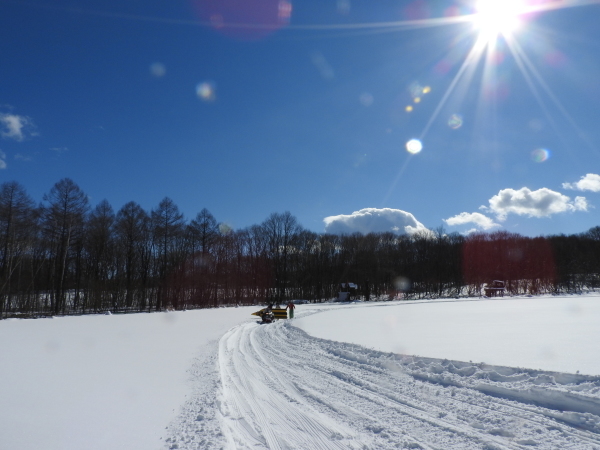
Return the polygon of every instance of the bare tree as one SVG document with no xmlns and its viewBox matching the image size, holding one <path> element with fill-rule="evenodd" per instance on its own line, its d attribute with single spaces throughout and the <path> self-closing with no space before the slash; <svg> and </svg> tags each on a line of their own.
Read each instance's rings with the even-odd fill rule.
<svg viewBox="0 0 600 450">
<path fill-rule="evenodd" d="M 15 278 L 14 274 L 21 264 L 23 259 L 32 243 L 33 229 L 36 225 L 34 203 L 23 187 L 18 182 L 4 182 L 0 187 L 0 316 L 1 320 L 5 308 L 10 307 L 12 291 L 11 281 Z"/>
<path fill-rule="evenodd" d="M 290 212 L 287 211 L 282 214 L 277 213 L 273 213 L 263 222 L 262 226 L 268 238 L 270 257 L 274 268 L 276 292 L 275 295 L 277 301 L 283 301 L 287 295 L 286 291 L 288 280 L 288 270 L 289 254 L 293 247 L 293 239 L 302 229 L 297 220 Z"/>
<path fill-rule="evenodd" d="M 131 308 L 135 303 L 141 311 L 146 308 L 146 291 L 149 274 L 150 258 L 150 239 L 149 224 L 150 218 L 140 205 L 133 201 L 127 203 L 118 211 L 114 228 L 117 242 L 117 267 L 119 283 L 119 295 L 125 296 L 125 308 Z"/>
<path fill-rule="evenodd" d="M 175 250 L 178 244 L 177 240 L 182 238 L 184 223 L 183 216 L 174 202 L 166 196 L 159 204 L 157 208 L 151 212 L 151 219 L 153 235 L 153 239 L 155 243 L 157 252 L 155 261 L 157 265 L 156 271 L 159 281 L 156 304 L 156 310 L 162 309 L 169 295 L 167 281 L 170 269 L 180 262 L 181 256 L 176 254 Z M 174 298 L 177 304 L 178 299 Z M 175 303 L 174 307 L 179 306 Z"/>
<path fill-rule="evenodd" d="M 117 297 L 110 289 L 109 282 L 115 275 L 115 241 L 113 231 L 115 220 L 115 213 L 109 202 L 103 199 L 92 212 L 87 223 L 85 243 L 86 247 L 87 275 L 87 287 L 86 298 L 91 298 L 93 307 L 97 311 L 103 309 L 110 305 L 114 310 L 118 309 Z"/>
<path fill-rule="evenodd" d="M 52 308 L 54 313 L 65 312 L 66 302 L 67 277 L 72 261 L 72 256 L 71 252 L 78 240 L 82 239 L 85 220 L 89 209 L 89 203 L 86 194 L 70 178 L 64 178 L 55 184 L 48 194 L 44 195 L 43 220 L 44 230 L 50 249 L 51 268 L 50 275 L 52 289 L 51 300 Z"/>
</svg>

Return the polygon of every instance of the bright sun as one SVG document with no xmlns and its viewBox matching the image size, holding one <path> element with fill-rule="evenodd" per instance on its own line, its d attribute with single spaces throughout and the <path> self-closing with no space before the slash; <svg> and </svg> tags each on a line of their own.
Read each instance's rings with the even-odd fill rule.
<svg viewBox="0 0 600 450">
<path fill-rule="evenodd" d="M 476 13 L 473 20 L 476 27 L 479 31 L 481 37 L 487 41 L 494 40 L 500 35 L 509 36 L 517 29 L 520 24 L 519 17 L 525 10 L 525 3 L 521 0 L 479 0 L 476 5 Z"/>
</svg>

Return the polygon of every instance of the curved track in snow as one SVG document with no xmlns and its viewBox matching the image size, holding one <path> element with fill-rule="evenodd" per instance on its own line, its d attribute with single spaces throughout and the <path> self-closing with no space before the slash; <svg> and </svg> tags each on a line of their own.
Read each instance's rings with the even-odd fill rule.
<svg viewBox="0 0 600 450">
<path fill-rule="evenodd" d="M 292 322 L 280 321 L 270 325 L 246 323 L 231 329 L 219 342 L 220 399 L 221 427 L 228 449 L 350 449 L 354 448 L 387 449 L 407 448 L 418 449 L 600 449 L 600 403 L 597 396 L 600 380 L 589 377 L 568 376 L 564 381 L 545 373 L 507 368 L 483 368 L 469 364 L 382 353 L 353 345 L 314 338 L 293 326 Z"/>
</svg>

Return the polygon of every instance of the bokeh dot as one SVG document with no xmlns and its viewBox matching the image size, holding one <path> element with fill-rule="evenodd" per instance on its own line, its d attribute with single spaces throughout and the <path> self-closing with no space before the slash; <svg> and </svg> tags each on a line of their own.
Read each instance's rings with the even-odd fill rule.
<svg viewBox="0 0 600 450">
<path fill-rule="evenodd" d="M 229 224 L 225 223 L 221 223 L 218 225 L 219 231 L 222 235 L 226 235 L 230 234 L 233 230 L 233 229 Z"/>
<path fill-rule="evenodd" d="M 359 100 L 362 105 L 367 107 L 372 105 L 374 101 L 374 99 L 373 95 L 367 92 L 365 92 L 360 95 Z"/>
<path fill-rule="evenodd" d="M 406 149 L 409 153 L 414 154 L 421 152 L 423 146 L 422 145 L 421 141 L 417 139 L 410 139 L 406 144 Z"/>
<path fill-rule="evenodd" d="M 159 78 L 163 77 L 166 73 L 166 69 L 163 63 L 156 62 L 150 65 L 150 73 L 154 76 L 158 78 Z"/>
<path fill-rule="evenodd" d="M 216 100 L 216 94 L 215 83 L 208 81 L 199 83 L 196 87 L 196 93 L 198 97 L 202 100 L 208 102 Z"/>
</svg>

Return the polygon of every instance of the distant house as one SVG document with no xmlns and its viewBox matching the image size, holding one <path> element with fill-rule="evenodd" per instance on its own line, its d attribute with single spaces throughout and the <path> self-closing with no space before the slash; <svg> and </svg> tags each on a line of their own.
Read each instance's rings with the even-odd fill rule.
<svg viewBox="0 0 600 450">
<path fill-rule="evenodd" d="M 484 287 L 485 295 L 488 297 L 495 297 L 499 296 L 503 297 L 505 289 L 505 285 L 504 281 L 497 280 L 493 280 L 491 283 L 487 284 L 485 288 Z"/>
<path fill-rule="evenodd" d="M 357 294 L 358 286 L 354 283 L 340 283 L 340 289 L 338 295 L 337 301 L 348 301 L 352 299 L 350 298 L 355 298 Z"/>
</svg>

